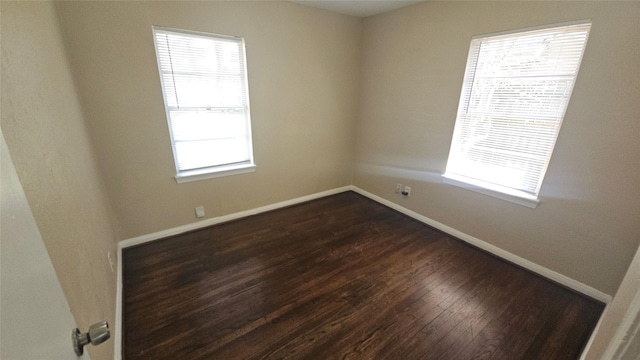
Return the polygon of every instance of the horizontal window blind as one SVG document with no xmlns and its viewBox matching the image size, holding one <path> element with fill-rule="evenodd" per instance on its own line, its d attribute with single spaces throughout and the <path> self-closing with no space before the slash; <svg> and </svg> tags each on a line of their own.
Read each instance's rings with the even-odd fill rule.
<svg viewBox="0 0 640 360">
<path fill-rule="evenodd" d="M 499 35 L 474 38 L 471 43 L 454 133 L 445 175 L 452 175 L 490 184 L 493 189 L 501 187 L 537 196 L 552 153 L 580 65 L 590 28 L 590 22 Z"/>
<path fill-rule="evenodd" d="M 251 135 L 246 71 L 243 40 L 238 38 L 180 31 L 154 27 L 153 30 L 160 74 L 175 160 L 178 173 L 189 170 L 211 168 L 224 165 L 248 163 L 252 163 Z"/>
</svg>

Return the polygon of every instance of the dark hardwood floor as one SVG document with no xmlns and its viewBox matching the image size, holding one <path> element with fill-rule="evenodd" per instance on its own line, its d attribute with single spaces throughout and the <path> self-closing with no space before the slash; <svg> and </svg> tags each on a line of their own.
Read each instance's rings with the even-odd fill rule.
<svg viewBox="0 0 640 360">
<path fill-rule="evenodd" d="M 492 256 L 353 192 L 348 192 L 126 249 L 123 254 L 124 288 L 124 322 L 123 353 L 125 359 L 507 359 L 578 359 L 603 309 L 603 305 Z"/>
</svg>

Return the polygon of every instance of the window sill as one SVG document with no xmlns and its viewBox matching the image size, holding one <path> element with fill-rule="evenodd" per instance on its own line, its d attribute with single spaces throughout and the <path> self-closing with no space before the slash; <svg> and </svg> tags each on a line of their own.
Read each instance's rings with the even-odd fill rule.
<svg viewBox="0 0 640 360">
<path fill-rule="evenodd" d="M 537 197 L 531 195 L 523 192 L 487 183 L 464 177 L 451 174 L 442 174 L 442 182 L 452 185 L 500 199 L 531 208 L 536 208 L 540 201 Z"/>
<path fill-rule="evenodd" d="M 221 177 L 236 175 L 245 173 L 254 172 L 256 168 L 256 164 L 242 164 L 238 165 L 234 165 L 222 166 L 210 168 L 186 171 L 177 174 L 175 177 L 176 183 L 184 183 L 197 181 Z"/>
</svg>

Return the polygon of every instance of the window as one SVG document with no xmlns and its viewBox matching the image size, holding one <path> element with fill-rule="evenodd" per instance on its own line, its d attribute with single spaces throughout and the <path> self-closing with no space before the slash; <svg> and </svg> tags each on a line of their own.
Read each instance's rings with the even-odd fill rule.
<svg viewBox="0 0 640 360">
<path fill-rule="evenodd" d="M 155 46 L 177 174 L 176 179 L 179 183 L 250 171 L 254 170 L 245 57 L 244 42 L 242 38 L 153 27 Z"/>
<path fill-rule="evenodd" d="M 583 21 L 570 24 L 476 37 L 471 42 L 453 137 L 444 181 L 531 207 L 537 206 L 539 192 L 571 94 L 586 44 L 591 23 Z"/>
</svg>

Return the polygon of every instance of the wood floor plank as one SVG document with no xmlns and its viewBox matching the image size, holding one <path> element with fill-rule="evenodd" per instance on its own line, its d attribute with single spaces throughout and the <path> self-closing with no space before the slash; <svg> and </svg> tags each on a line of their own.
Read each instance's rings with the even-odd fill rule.
<svg viewBox="0 0 640 360">
<path fill-rule="evenodd" d="M 123 253 L 124 359 L 514 359 L 577 359 L 603 309 L 603 305 L 548 281 L 352 192 L 328 197 L 126 249 Z"/>
</svg>

